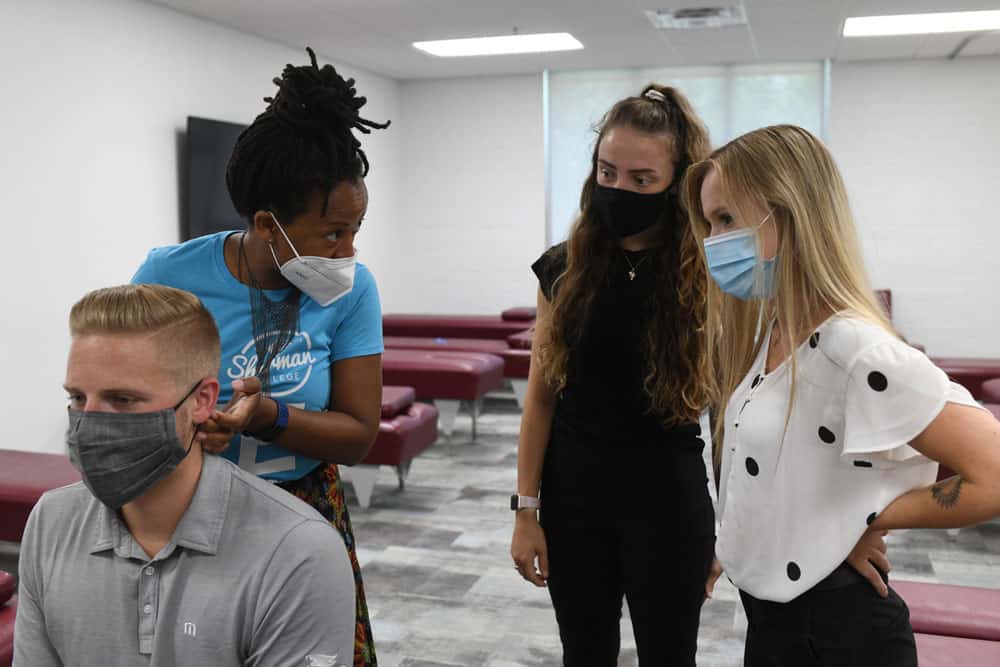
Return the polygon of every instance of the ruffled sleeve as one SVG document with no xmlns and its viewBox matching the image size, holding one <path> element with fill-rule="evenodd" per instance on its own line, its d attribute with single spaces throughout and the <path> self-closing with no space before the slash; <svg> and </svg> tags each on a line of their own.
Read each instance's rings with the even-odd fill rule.
<svg viewBox="0 0 1000 667">
<path fill-rule="evenodd" d="M 879 454 L 889 461 L 899 462 L 922 455 L 907 444 L 922 433 L 940 413 L 947 402 L 978 406 L 967 390 L 953 382 L 921 352 L 898 340 L 890 340 L 873 345 L 860 353 L 849 369 L 846 389 L 844 455 L 861 454 Z"/>
</svg>

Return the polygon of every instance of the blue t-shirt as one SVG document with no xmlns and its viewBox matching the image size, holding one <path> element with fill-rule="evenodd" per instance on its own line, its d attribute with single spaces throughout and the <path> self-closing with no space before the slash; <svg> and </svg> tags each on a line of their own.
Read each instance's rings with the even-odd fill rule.
<svg viewBox="0 0 1000 667">
<path fill-rule="evenodd" d="M 381 308 L 374 277 L 364 265 L 358 263 L 352 292 L 324 308 L 303 293 L 300 298 L 299 330 L 289 344 L 274 360 L 271 367 L 269 396 L 279 399 L 289 405 L 311 411 L 328 410 L 331 399 L 331 366 L 340 360 L 383 353 Z M 239 282 L 225 264 L 223 250 L 225 238 L 234 232 L 222 232 L 197 238 L 181 244 L 153 249 L 133 277 L 133 283 L 155 283 L 186 290 L 197 295 L 214 318 L 220 332 L 222 360 L 219 376 L 221 387 L 220 404 L 225 404 L 232 396 L 232 381 L 253 375 L 257 359 L 253 341 L 249 287 Z M 281 481 L 301 478 L 322 462 L 289 451 L 276 444 L 263 442 L 238 434 L 223 455 L 248 471 L 268 479 Z M 268 297 L 275 301 L 288 294 L 288 290 L 265 290 Z"/>
</svg>

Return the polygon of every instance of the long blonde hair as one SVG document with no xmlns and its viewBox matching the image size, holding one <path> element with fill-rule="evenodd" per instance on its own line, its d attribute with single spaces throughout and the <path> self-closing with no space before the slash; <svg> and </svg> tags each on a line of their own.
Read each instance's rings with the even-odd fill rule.
<svg viewBox="0 0 1000 667">
<path fill-rule="evenodd" d="M 771 212 L 779 231 L 778 260 L 774 299 L 744 301 L 724 293 L 711 279 L 708 289 L 707 344 L 703 380 L 712 405 L 714 451 L 717 468 L 722 450 L 726 404 L 759 353 L 764 337 L 755 341 L 756 322 L 763 307 L 765 323 L 774 320 L 781 331 L 792 336 L 823 321 L 830 315 L 844 310 L 881 326 L 895 335 L 870 286 L 843 179 L 829 151 L 819 139 L 801 127 L 782 125 L 752 131 L 724 145 L 688 171 L 683 187 L 683 198 L 704 260 L 704 242 L 710 226 L 701 204 L 702 183 L 711 170 L 717 170 L 723 191 L 730 202 L 755 202 Z M 795 348 L 798 341 L 790 340 L 791 388 L 786 426 L 794 400 L 797 365 Z"/>
<path fill-rule="evenodd" d="M 573 226 L 567 244 L 566 270 L 557 278 L 553 287 L 551 324 L 546 340 L 541 341 L 540 359 L 543 376 L 557 392 L 567 385 L 571 350 L 580 338 L 600 285 L 604 282 L 617 251 L 617 240 L 601 225 L 591 203 L 596 184 L 598 149 L 607 131 L 623 125 L 647 134 L 664 135 L 670 140 L 675 161 L 674 182 L 664 194 L 664 209 L 670 196 L 679 196 L 681 178 L 689 165 L 704 158 L 710 150 L 708 132 L 685 97 L 675 88 L 649 83 L 638 96 L 625 98 L 613 106 L 601 121 L 593 152 L 592 169 L 581 190 L 580 215 Z M 703 359 L 706 269 L 698 254 L 698 245 L 681 209 L 676 216 L 664 215 L 659 222 L 665 243 L 650 257 L 661 280 L 651 297 L 653 309 L 643 346 L 648 367 L 643 387 L 649 398 L 651 411 L 669 425 L 696 420 L 707 403 L 698 363 Z M 651 90 L 659 95 L 645 96 Z"/>
</svg>

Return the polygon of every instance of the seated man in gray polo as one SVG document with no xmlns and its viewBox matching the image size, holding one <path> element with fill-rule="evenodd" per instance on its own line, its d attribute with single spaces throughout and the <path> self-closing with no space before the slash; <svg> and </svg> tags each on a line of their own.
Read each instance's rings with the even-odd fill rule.
<svg viewBox="0 0 1000 667">
<path fill-rule="evenodd" d="M 353 662 L 355 587 L 345 545 L 336 530 L 307 504 L 221 458 L 202 453 L 196 425 L 220 414 L 215 410 L 218 395 L 219 337 L 212 317 L 193 294 L 162 286 L 130 285 L 91 292 L 73 307 L 70 319 L 72 342 L 65 381 L 69 399 L 68 448 L 85 481 L 46 493 L 31 513 L 21 547 L 19 604 L 15 626 L 14 667 L 60 666 L 341 666 Z M 259 400 L 259 387 L 246 384 L 243 401 Z M 243 405 L 236 404 L 229 415 L 238 418 Z"/>
</svg>

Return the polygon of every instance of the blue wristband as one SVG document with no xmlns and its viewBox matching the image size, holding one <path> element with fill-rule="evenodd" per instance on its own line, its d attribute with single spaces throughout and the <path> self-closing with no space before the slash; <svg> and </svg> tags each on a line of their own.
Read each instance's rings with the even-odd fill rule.
<svg viewBox="0 0 1000 667">
<path fill-rule="evenodd" d="M 259 433 L 244 433 L 260 441 L 267 442 L 272 441 L 281 435 L 287 427 L 289 418 L 289 410 L 286 404 L 276 399 L 271 399 L 275 403 L 277 411 L 275 420 L 271 427 L 264 431 Z"/>
</svg>

